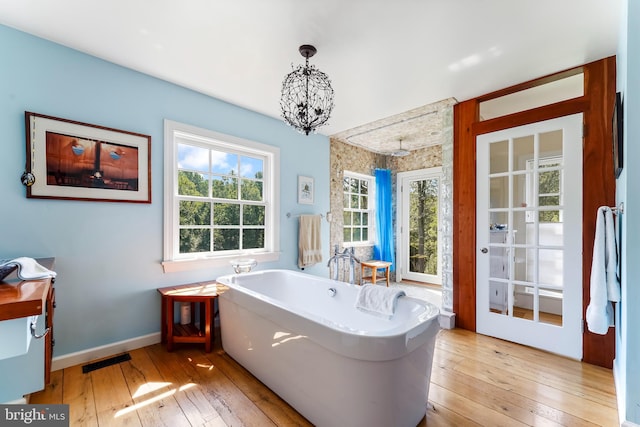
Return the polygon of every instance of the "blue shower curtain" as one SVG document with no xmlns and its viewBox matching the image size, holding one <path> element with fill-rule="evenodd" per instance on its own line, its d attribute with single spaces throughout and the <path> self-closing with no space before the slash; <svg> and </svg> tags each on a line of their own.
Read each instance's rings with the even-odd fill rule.
<svg viewBox="0 0 640 427">
<path fill-rule="evenodd" d="M 374 248 L 374 259 L 392 262 L 390 271 L 395 271 L 395 262 L 394 239 L 392 215 L 392 190 L 391 171 L 386 169 L 375 169 L 376 196 L 376 242 Z"/>
</svg>

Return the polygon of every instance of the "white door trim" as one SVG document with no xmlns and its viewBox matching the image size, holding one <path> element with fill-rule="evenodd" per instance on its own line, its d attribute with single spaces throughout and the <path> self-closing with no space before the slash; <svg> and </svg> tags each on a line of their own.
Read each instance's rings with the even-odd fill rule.
<svg viewBox="0 0 640 427">
<path fill-rule="evenodd" d="M 440 187 L 442 187 L 442 166 L 422 169 L 397 173 L 396 198 L 396 234 L 397 238 L 396 245 L 396 280 L 401 281 L 403 277 L 413 280 L 438 284 L 442 284 L 442 254 L 440 225 L 441 213 L 441 205 L 439 202 L 438 215 L 438 252 L 439 256 L 438 269 L 438 274 L 435 276 L 423 274 L 424 275 L 417 275 L 408 271 L 408 258 L 407 249 L 409 245 L 408 218 L 408 203 L 409 193 L 403 191 L 408 181 L 438 177 L 440 181 Z"/>
</svg>

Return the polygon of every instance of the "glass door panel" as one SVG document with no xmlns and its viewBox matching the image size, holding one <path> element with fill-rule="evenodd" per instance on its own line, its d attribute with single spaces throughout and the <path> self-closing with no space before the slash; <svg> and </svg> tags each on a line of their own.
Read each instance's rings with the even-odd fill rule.
<svg viewBox="0 0 640 427">
<path fill-rule="evenodd" d="M 576 357 L 581 354 L 581 287 L 581 177 L 582 143 L 581 139 L 582 115 L 576 115 L 479 136 L 477 140 L 477 240 L 479 247 L 477 262 L 477 328 L 479 332 Z"/>
</svg>

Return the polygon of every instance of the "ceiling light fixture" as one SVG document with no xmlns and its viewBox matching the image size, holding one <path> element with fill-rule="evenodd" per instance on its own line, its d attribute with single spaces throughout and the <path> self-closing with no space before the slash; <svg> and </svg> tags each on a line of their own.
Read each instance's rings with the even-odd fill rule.
<svg viewBox="0 0 640 427">
<path fill-rule="evenodd" d="M 391 153 L 391 156 L 396 157 L 403 157 L 409 155 L 410 153 L 409 151 L 402 149 L 402 138 L 400 138 L 399 141 L 399 149 Z"/>
<path fill-rule="evenodd" d="M 326 124 L 333 108 L 333 98 L 334 94 L 329 77 L 309 63 L 309 58 L 316 54 L 317 50 L 313 45 L 302 45 L 299 49 L 300 54 L 306 59 L 305 65 L 300 65 L 287 74 L 282 84 L 281 105 L 282 115 L 287 124 L 308 136 L 310 132 L 315 132 L 318 127 Z"/>
</svg>

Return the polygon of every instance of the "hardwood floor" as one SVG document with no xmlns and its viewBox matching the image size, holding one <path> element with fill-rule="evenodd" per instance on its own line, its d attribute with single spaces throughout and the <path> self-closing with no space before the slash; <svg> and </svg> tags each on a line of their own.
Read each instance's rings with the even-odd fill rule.
<svg viewBox="0 0 640 427">
<path fill-rule="evenodd" d="M 30 403 L 69 403 L 71 426 L 263 426 L 310 426 L 310 423 L 217 347 L 212 353 L 205 354 L 199 345 L 183 345 L 170 354 L 158 344 L 129 352 L 131 360 L 83 374 L 80 365 L 52 373 L 52 383 L 43 391 L 31 396 Z M 618 425 L 614 384 L 611 371 L 522 346 L 460 330 L 442 330 L 438 336 L 426 416 L 418 426 L 614 426 Z"/>
</svg>

